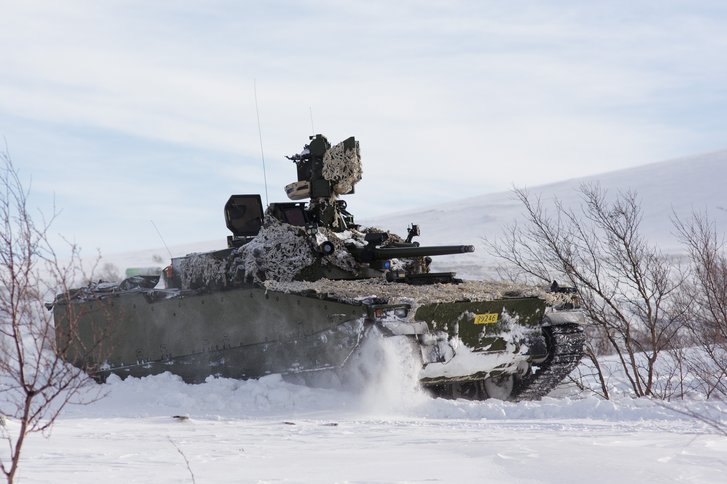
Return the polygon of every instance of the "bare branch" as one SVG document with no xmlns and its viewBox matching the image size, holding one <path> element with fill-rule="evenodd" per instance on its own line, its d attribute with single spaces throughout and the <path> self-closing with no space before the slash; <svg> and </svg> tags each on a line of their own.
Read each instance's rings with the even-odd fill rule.
<svg viewBox="0 0 727 484">
<path fill-rule="evenodd" d="M 655 367 L 659 354 L 668 348 L 672 339 L 683 328 L 685 309 L 675 299 L 686 279 L 656 247 L 650 246 L 640 234 L 641 209 L 638 197 L 632 191 L 611 196 L 597 185 L 580 185 L 579 192 L 582 201 L 579 210 L 572 209 L 559 200 L 553 199 L 551 214 L 544 207 L 540 198 L 531 196 L 524 190 L 515 190 L 515 195 L 525 208 L 526 224 L 509 226 L 501 240 L 489 243 L 490 251 L 525 274 L 541 279 L 561 279 L 578 288 L 582 308 L 594 326 L 599 328 L 595 333 L 618 358 L 636 396 L 654 395 Z M 598 393 L 608 396 L 606 378 L 597 364 L 597 353 L 592 346 L 594 369 L 599 372 L 600 389 L 593 389 Z"/>
<path fill-rule="evenodd" d="M 55 209 L 49 217 L 41 215 L 34 219 L 28 209 L 29 190 L 25 189 L 8 153 L 0 153 L 0 286 L 0 394 L 0 414 L 16 420 L 19 424 L 18 434 L 11 436 L 3 430 L 3 435 L 8 445 L 8 461 L 0 459 L 0 467 L 8 483 L 12 483 L 17 471 L 25 439 L 30 433 L 48 431 L 67 404 L 92 400 L 98 397 L 98 392 L 87 393 L 86 388 L 91 381 L 86 373 L 66 363 L 65 349 L 56 342 L 52 315 L 45 306 L 45 302 L 53 299 L 56 293 L 68 293 L 80 266 L 78 247 L 71 246 L 67 264 L 61 263 L 49 241 L 48 232 L 58 213 Z"/>
</svg>

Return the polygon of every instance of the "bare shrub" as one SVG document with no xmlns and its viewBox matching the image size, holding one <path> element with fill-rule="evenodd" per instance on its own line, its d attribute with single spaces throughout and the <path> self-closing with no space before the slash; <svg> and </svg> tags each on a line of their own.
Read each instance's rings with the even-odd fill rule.
<svg viewBox="0 0 727 484">
<path fill-rule="evenodd" d="M 674 216 L 674 222 L 681 240 L 687 249 L 692 269 L 692 276 L 685 290 L 688 298 L 692 301 L 690 318 L 687 326 L 691 343 L 702 351 L 693 352 L 686 357 L 686 364 L 707 398 L 727 398 L 727 256 L 724 249 L 724 242 L 720 239 L 715 225 L 706 214 L 693 213 L 690 219 L 685 222 Z"/>
<path fill-rule="evenodd" d="M 46 220 L 42 214 L 33 217 L 28 207 L 28 192 L 23 186 L 9 156 L 0 152 L 0 290 L 0 414 L 7 418 L 7 424 L 0 428 L 0 435 L 8 444 L 9 458 L 0 458 L 0 467 L 8 483 L 12 483 L 16 475 L 25 439 L 30 433 L 47 431 L 68 403 L 91 401 L 97 394 L 81 391 L 90 380 L 85 373 L 65 363 L 64 356 L 71 341 L 60 347 L 56 342 L 51 311 L 43 304 L 57 293 L 66 293 L 73 282 L 81 279 L 78 247 L 70 246 L 70 255 L 63 264 L 49 243 L 48 230 L 56 214 Z"/>
<path fill-rule="evenodd" d="M 509 226 L 502 238 L 489 244 L 491 252 L 509 263 L 511 275 L 542 281 L 565 281 L 578 289 L 582 307 L 592 325 L 586 354 L 597 377 L 599 387 L 590 389 L 605 398 L 609 398 L 608 375 L 601 367 L 598 357 L 604 352 L 615 353 L 635 396 L 657 396 L 656 363 L 661 353 L 670 348 L 670 343 L 683 326 L 687 310 L 677 297 L 686 276 L 655 247 L 649 244 L 640 233 L 641 208 L 635 192 L 625 192 L 609 198 L 607 192 L 596 185 L 580 185 L 581 204 L 579 209 L 572 209 L 555 199 L 552 212 L 547 211 L 539 198 L 530 196 L 524 189 L 515 189 L 515 194 L 525 208 L 526 224 Z"/>
</svg>

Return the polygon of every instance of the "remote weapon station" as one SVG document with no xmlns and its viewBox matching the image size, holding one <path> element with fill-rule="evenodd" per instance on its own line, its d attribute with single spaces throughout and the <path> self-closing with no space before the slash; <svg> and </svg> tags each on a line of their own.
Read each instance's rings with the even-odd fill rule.
<svg viewBox="0 0 727 484">
<path fill-rule="evenodd" d="M 380 229 L 359 227 L 340 196 L 352 193 L 362 174 L 359 144 L 353 137 L 333 146 L 320 134 L 312 137 L 301 153 L 289 157 L 297 168 L 297 181 L 285 187 L 290 202 L 269 204 L 265 212 L 259 195 L 231 195 L 224 208 L 225 221 L 230 232 L 227 249 L 173 258 L 160 276 L 134 276 L 118 284 L 99 283 L 58 295 L 53 305 L 57 339 L 69 361 L 102 380 L 112 373 L 125 377 L 147 375 L 169 371 L 189 382 L 200 382 L 210 375 L 234 378 L 256 378 L 272 373 L 301 376 L 327 372 L 344 372 L 368 337 L 378 336 L 405 338 L 418 366 L 420 383 L 437 396 L 476 399 L 494 398 L 517 400 L 537 399 L 551 391 L 580 362 L 583 352 L 582 312 L 575 307 L 575 295 L 567 291 L 537 287 L 459 280 L 452 272 L 430 272 L 432 256 L 474 252 L 472 245 L 421 246 L 415 241 L 420 227 L 412 224 L 404 238 Z"/>
</svg>

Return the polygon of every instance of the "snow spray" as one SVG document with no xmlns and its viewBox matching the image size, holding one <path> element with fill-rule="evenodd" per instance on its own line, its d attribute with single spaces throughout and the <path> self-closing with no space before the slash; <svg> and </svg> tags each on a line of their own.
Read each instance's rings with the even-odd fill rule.
<svg viewBox="0 0 727 484">
<path fill-rule="evenodd" d="M 384 337 L 377 328 L 372 328 L 358 351 L 348 363 L 342 378 L 345 388 L 359 394 L 362 410 L 374 413 L 400 413 L 427 400 L 427 396 L 420 387 L 418 382 L 421 360 L 417 349 L 406 336 Z"/>
</svg>

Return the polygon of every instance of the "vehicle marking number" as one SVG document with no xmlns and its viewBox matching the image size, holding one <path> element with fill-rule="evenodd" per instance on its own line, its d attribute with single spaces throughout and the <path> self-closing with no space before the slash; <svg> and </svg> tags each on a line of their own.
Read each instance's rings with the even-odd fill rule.
<svg viewBox="0 0 727 484">
<path fill-rule="evenodd" d="M 500 314 L 494 313 L 486 313 L 484 314 L 476 314 L 474 320 L 474 324 L 477 325 L 492 324 L 497 323 Z"/>
</svg>

